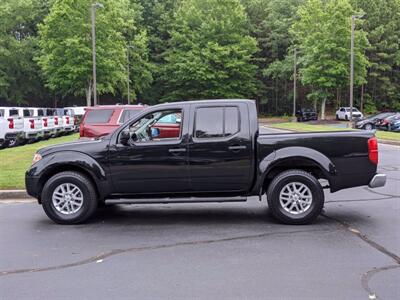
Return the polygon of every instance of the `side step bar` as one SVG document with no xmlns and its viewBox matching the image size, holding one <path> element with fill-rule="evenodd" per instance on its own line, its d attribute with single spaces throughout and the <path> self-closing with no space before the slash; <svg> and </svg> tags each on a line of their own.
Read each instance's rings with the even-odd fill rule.
<svg viewBox="0 0 400 300">
<path fill-rule="evenodd" d="M 222 202 L 243 202 L 247 201 L 247 197 L 200 197 L 178 198 L 172 198 L 166 197 L 168 198 L 147 198 L 127 199 L 123 198 L 117 199 L 106 199 L 104 204 L 158 204 L 179 203 L 199 203 Z"/>
</svg>

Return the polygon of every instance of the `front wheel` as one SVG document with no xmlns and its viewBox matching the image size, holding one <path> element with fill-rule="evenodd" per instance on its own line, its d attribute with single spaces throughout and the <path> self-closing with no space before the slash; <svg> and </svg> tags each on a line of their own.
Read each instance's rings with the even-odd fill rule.
<svg viewBox="0 0 400 300">
<path fill-rule="evenodd" d="M 45 185 L 42 192 L 42 205 L 47 216 L 55 222 L 61 224 L 75 224 L 84 222 L 93 215 L 97 207 L 97 195 L 91 180 L 79 172 L 65 171 L 67 172 L 61 172 L 55 175 L 48 180 Z"/>
<path fill-rule="evenodd" d="M 270 184 L 267 191 L 267 199 L 269 208 L 273 216 L 280 221 L 286 224 L 297 225 L 310 223 L 318 217 L 322 210 L 324 203 L 324 195 L 322 187 L 316 178 L 309 173 L 302 170 L 294 170 L 296 169 L 282 172 L 275 177 Z"/>
</svg>

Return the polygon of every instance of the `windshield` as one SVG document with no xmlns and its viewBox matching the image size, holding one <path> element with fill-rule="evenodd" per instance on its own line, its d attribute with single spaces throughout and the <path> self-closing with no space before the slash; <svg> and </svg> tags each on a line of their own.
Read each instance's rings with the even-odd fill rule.
<svg viewBox="0 0 400 300">
<path fill-rule="evenodd" d="M 153 140 L 155 138 L 178 138 L 180 134 L 181 112 L 180 110 L 167 110 L 163 111 L 160 111 L 149 114 L 140 119 L 131 125 L 129 128 L 130 135 L 134 137 L 135 142 L 144 142 Z M 171 128 L 172 132 L 164 131 L 160 125 L 163 124 L 169 126 L 165 124 L 171 124 L 172 126 L 176 126 L 175 130 Z M 159 134 L 154 134 L 155 129 Z M 176 121 L 173 124 L 172 121 Z"/>
<path fill-rule="evenodd" d="M 359 112 L 357 108 L 353 108 L 353 110 L 351 111 L 355 112 Z M 346 108 L 346 111 L 349 112 L 350 112 L 350 108 Z"/>
</svg>

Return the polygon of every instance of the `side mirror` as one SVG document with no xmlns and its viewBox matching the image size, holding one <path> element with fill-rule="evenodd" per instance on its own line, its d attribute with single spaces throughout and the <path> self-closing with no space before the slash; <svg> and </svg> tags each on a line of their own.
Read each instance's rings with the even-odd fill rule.
<svg viewBox="0 0 400 300">
<path fill-rule="evenodd" d="M 128 143 L 131 136 L 130 135 L 129 131 L 125 131 L 125 130 L 120 133 L 120 143 L 125 146 L 126 146 L 130 143 Z"/>
<path fill-rule="evenodd" d="M 156 138 L 160 136 L 160 130 L 161 129 L 157 128 L 152 127 L 151 130 L 151 134 L 152 138 Z"/>
</svg>

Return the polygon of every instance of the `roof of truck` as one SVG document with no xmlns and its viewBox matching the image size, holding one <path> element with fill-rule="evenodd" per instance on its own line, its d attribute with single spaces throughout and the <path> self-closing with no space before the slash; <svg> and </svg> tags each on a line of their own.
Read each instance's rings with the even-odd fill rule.
<svg viewBox="0 0 400 300">
<path fill-rule="evenodd" d="M 156 106 L 171 105 L 178 104 L 182 105 L 183 104 L 187 105 L 192 104 L 197 104 L 210 103 L 233 102 L 239 102 L 254 103 L 255 101 L 256 100 L 246 99 L 205 99 L 203 100 L 195 100 L 187 101 L 171 102 L 167 102 L 159 104 Z"/>
</svg>

